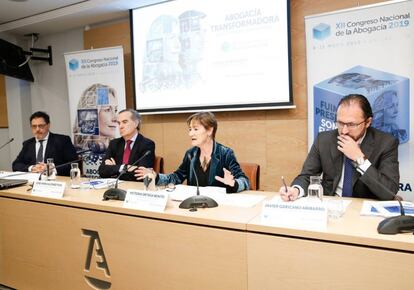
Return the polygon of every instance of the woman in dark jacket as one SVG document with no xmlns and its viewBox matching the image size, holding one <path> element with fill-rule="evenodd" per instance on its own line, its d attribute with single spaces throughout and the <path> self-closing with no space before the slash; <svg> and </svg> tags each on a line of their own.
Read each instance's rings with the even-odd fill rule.
<svg viewBox="0 0 414 290">
<path fill-rule="evenodd" d="M 226 187 L 227 193 L 233 193 L 248 190 L 250 185 L 248 179 L 241 169 L 239 164 L 236 159 L 233 150 L 215 141 L 215 136 L 217 129 L 217 121 L 213 113 L 209 112 L 200 112 L 192 115 L 186 120 L 189 127 L 189 134 L 193 147 L 186 151 L 182 163 L 176 171 L 170 174 L 157 174 L 156 179 L 157 185 L 165 185 L 171 183 L 176 184 L 180 184 L 187 180 L 187 185 L 196 185 L 195 177 L 193 172 L 196 172 L 200 186 L 215 186 Z M 148 168 L 140 167 L 135 171 L 137 179 L 142 179 L 144 175 L 148 173 Z M 195 170 L 190 170 L 192 166 Z"/>
</svg>

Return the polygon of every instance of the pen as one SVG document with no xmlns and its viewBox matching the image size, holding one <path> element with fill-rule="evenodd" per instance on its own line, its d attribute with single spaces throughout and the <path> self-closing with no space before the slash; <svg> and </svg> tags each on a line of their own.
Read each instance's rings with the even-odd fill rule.
<svg viewBox="0 0 414 290">
<path fill-rule="evenodd" d="M 281 176 L 282 181 L 285 188 L 285 192 L 287 193 L 288 191 L 287 187 L 284 177 L 285 176 Z"/>
<path fill-rule="evenodd" d="M 281 176 L 282 182 L 285 188 L 285 192 L 288 193 L 287 185 L 286 184 L 285 180 L 283 176 Z M 289 195 L 287 195 L 289 202 L 291 200 L 291 196 Z"/>
</svg>

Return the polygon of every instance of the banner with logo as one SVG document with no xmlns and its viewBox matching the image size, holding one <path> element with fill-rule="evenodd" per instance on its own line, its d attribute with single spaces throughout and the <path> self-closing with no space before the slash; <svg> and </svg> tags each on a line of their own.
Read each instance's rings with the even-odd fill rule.
<svg viewBox="0 0 414 290">
<path fill-rule="evenodd" d="M 88 50 L 75 52 L 65 53 L 65 60 L 66 66 L 69 97 L 70 113 L 74 144 L 78 151 L 86 150 L 90 150 L 89 154 L 85 154 L 83 169 L 83 173 L 88 177 L 94 177 L 98 176 L 98 168 L 105 152 L 111 139 L 119 136 L 118 128 L 116 120 L 116 115 L 117 111 L 126 108 L 123 51 L 122 46 L 108 48 Z"/>
<path fill-rule="evenodd" d="M 307 16 L 305 20 L 306 30 L 308 93 L 308 145 L 312 145 L 313 140 L 319 132 L 336 129 L 336 116 L 337 104 L 343 96 L 353 93 L 361 94 L 367 97 L 371 104 L 374 115 L 372 126 L 391 134 L 400 140 L 399 152 L 400 172 L 400 190 L 399 194 L 408 199 L 414 200 L 412 189 L 414 182 L 414 159 L 413 110 L 414 102 L 412 98 L 410 80 L 414 78 L 414 33 L 412 19 L 414 3 L 410 0 L 391 1 L 318 15 Z"/>
</svg>

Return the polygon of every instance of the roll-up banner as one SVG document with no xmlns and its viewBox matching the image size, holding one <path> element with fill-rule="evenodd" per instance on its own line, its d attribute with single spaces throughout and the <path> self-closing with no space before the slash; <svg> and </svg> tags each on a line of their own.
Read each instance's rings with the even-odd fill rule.
<svg viewBox="0 0 414 290">
<path fill-rule="evenodd" d="M 414 33 L 411 15 L 413 11 L 414 2 L 410 0 L 406 1 L 391 1 L 305 17 L 307 56 L 308 114 L 308 143 L 310 148 L 314 139 L 319 132 L 336 129 L 336 116 L 337 104 L 343 96 L 353 93 L 361 94 L 367 97 L 371 104 L 374 116 L 372 126 L 389 133 L 399 139 L 400 187 L 399 194 L 410 200 L 414 200 L 412 189 L 414 185 L 414 173 L 413 106 L 412 91 L 410 83 L 414 76 Z"/>
<path fill-rule="evenodd" d="M 73 136 L 73 142 L 77 150 L 90 150 L 90 152 L 84 156 L 83 173 L 88 177 L 97 177 L 99 165 L 111 139 L 119 136 L 116 114 L 118 110 L 123 110 L 126 106 L 123 50 L 121 46 L 114 47 L 73 52 L 65 53 L 65 58 L 69 96 L 70 114 Z"/>
</svg>

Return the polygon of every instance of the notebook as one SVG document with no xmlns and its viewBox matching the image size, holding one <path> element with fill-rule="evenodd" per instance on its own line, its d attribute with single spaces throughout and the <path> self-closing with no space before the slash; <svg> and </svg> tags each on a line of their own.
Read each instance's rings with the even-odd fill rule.
<svg viewBox="0 0 414 290">
<path fill-rule="evenodd" d="M 5 189 L 13 187 L 15 187 L 26 184 L 27 182 L 27 180 L 25 179 L 0 179 L 0 189 Z"/>
</svg>

